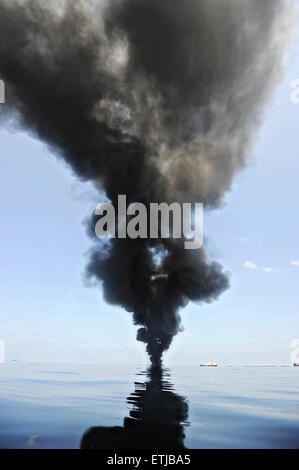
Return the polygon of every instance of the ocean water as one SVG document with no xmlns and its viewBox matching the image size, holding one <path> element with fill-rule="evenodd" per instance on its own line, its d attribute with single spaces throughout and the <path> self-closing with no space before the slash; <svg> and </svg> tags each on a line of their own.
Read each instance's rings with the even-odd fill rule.
<svg viewBox="0 0 299 470">
<path fill-rule="evenodd" d="M 153 370 L 140 366 L 117 366 L 57 364 L 47 364 L 10 362 L 0 365 L 0 448 L 151 448 L 279 448 L 299 448 L 299 368 L 285 367 L 220 367 L 215 368 L 187 367 L 178 367 L 171 369 Z"/>
</svg>

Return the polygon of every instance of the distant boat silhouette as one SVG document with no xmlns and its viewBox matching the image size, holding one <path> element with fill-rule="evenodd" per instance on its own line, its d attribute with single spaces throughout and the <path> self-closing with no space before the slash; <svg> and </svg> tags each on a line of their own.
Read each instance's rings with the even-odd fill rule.
<svg viewBox="0 0 299 470">
<path fill-rule="evenodd" d="M 214 363 L 212 362 L 208 362 L 210 363 L 206 364 L 202 362 L 200 363 L 200 367 L 216 367 L 219 365 Z"/>
</svg>

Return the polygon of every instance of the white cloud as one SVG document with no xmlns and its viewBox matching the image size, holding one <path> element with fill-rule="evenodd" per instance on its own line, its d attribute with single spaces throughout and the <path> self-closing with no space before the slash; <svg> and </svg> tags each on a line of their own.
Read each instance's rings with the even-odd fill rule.
<svg viewBox="0 0 299 470">
<path fill-rule="evenodd" d="M 250 240 L 244 237 L 238 237 L 237 240 L 241 242 L 248 243 L 250 242 Z"/>
<path fill-rule="evenodd" d="M 292 261 L 289 263 L 293 266 L 299 267 L 299 261 L 295 260 L 293 261 Z"/>
<path fill-rule="evenodd" d="M 267 267 L 262 268 L 263 271 L 269 273 L 277 272 L 277 270 L 273 268 Z"/>
<path fill-rule="evenodd" d="M 183 332 L 183 335 L 189 337 L 197 337 L 198 335 L 197 333 L 185 332 Z"/>
<path fill-rule="evenodd" d="M 277 338 L 277 335 L 276 335 L 272 333 L 265 333 L 264 336 L 265 339 L 269 339 L 268 340 Z"/>
<path fill-rule="evenodd" d="M 248 269 L 258 269 L 258 266 L 252 262 L 247 260 L 244 263 L 244 267 Z"/>
<path fill-rule="evenodd" d="M 244 267 L 248 269 L 255 270 L 261 270 L 264 272 L 269 273 L 278 272 L 278 270 L 270 267 L 260 267 L 254 263 L 248 260 L 247 259 L 244 263 Z"/>
</svg>

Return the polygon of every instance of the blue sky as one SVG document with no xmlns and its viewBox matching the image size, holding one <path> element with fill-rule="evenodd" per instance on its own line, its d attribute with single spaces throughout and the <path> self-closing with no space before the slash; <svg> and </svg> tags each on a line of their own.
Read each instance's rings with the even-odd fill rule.
<svg viewBox="0 0 299 470">
<path fill-rule="evenodd" d="M 64 163 L 49 152 L 43 144 L 20 131 L 9 132 L 3 128 L 0 132 L 1 152 L 0 169 L 1 226 L 0 239 L 0 339 L 5 340 L 7 358 L 16 357 L 21 360 L 42 361 L 121 363 L 147 363 L 144 345 L 135 341 L 136 329 L 132 324 L 130 314 L 103 301 L 101 289 L 86 287 L 83 277 L 85 254 L 90 246 L 82 221 L 100 201 L 90 185 L 79 181 Z M 288 364 L 290 357 L 292 340 L 299 337 L 299 248 L 298 244 L 299 218 L 298 150 L 299 144 L 299 106 L 291 103 L 291 81 L 299 78 L 299 39 L 297 39 L 288 60 L 286 77 L 275 92 L 266 111 L 259 138 L 247 169 L 237 176 L 231 193 L 227 196 L 225 208 L 204 215 L 206 246 L 210 257 L 220 262 L 231 274 L 231 288 L 217 301 L 209 305 L 190 304 L 182 313 L 182 323 L 186 330 L 176 337 L 165 357 L 167 364 L 197 364 L 203 360 L 213 360 L 223 364 Z"/>
</svg>

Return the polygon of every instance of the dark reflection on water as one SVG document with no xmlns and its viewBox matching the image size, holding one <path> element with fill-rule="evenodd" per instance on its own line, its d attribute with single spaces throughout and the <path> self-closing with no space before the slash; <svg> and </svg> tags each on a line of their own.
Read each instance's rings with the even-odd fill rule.
<svg viewBox="0 0 299 470">
<path fill-rule="evenodd" d="M 145 381 L 135 382 L 135 391 L 127 398 L 127 402 L 131 405 L 130 417 L 125 417 L 123 426 L 106 427 L 102 426 L 93 427 L 87 430 L 84 434 L 81 441 L 81 449 L 87 449 L 93 448 L 98 449 L 149 449 L 158 448 L 184 449 L 184 426 L 188 425 L 188 405 L 185 398 L 180 396 L 173 391 L 173 386 L 169 381 L 170 376 L 168 369 L 156 368 L 152 367 L 139 375 L 145 376 Z"/>
</svg>

